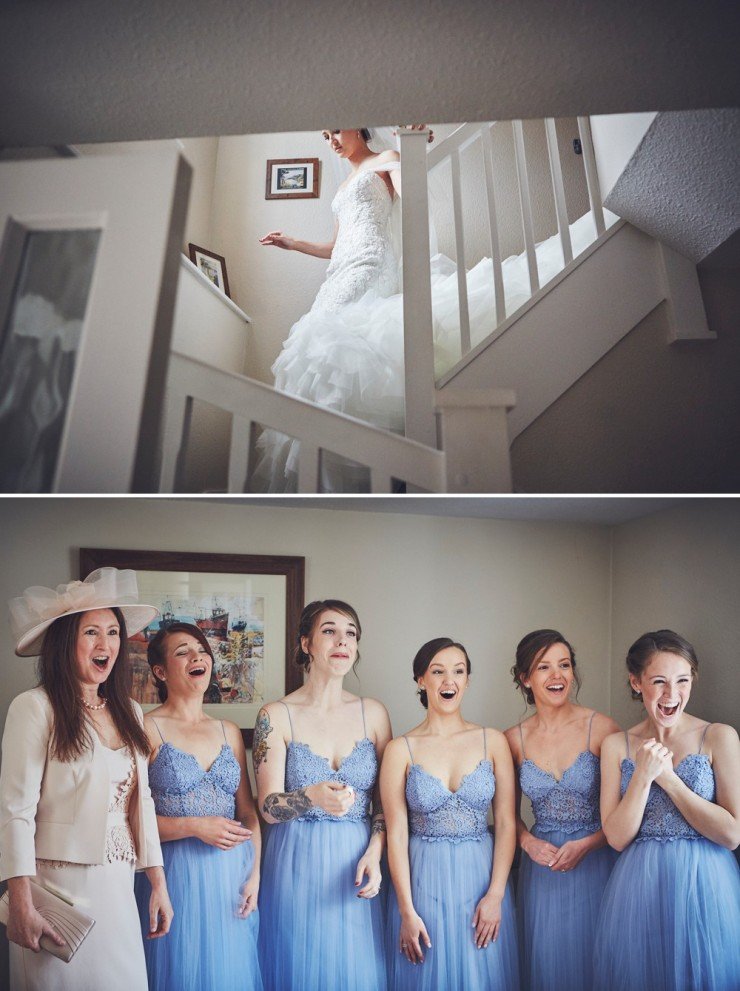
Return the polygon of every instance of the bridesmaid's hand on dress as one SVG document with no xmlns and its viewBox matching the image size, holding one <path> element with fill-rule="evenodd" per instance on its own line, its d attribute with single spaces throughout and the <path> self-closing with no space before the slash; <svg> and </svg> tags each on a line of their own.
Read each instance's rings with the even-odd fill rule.
<svg viewBox="0 0 740 991">
<path fill-rule="evenodd" d="M 282 234 L 280 231 L 272 231 L 258 240 L 263 246 L 274 246 L 288 250 L 293 250 L 294 246 L 294 239 Z"/>
<path fill-rule="evenodd" d="M 353 788 L 340 782 L 330 781 L 325 781 L 307 787 L 304 791 L 314 807 L 320 808 L 328 814 L 338 817 L 344 816 L 354 803 L 356 798 L 356 794 Z"/>
<path fill-rule="evenodd" d="M 203 842 L 223 850 L 230 849 L 250 839 L 252 834 L 251 830 L 245 827 L 238 821 L 219 816 L 195 817 L 193 834 Z"/>
<path fill-rule="evenodd" d="M 575 868 L 591 849 L 588 836 L 584 838 L 565 842 L 559 849 L 549 867 L 554 872 L 560 872 L 564 873 Z"/>
<path fill-rule="evenodd" d="M 431 948 L 432 944 L 424 923 L 419 915 L 414 912 L 401 918 L 400 937 L 400 950 L 412 964 L 423 963 L 424 958 L 421 946 L 422 940 L 427 948 Z"/>
<path fill-rule="evenodd" d="M 247 918 L 258 906 L 258 896 L 260 879 L 259 874 L 253 873 L 240 890 L 240 901 L 237 913 L 238 917 L 243 918 Z"/>
<path fill-rule="evenodd" d="M 376 896 L 379 892 L 381 887 L 382 877 L 380 866 L 379 856 L 366 852 L 358 863 L 356 874 L 355 885 L 357 888 L 361 884 L 364 876 L 367 875 L 368 880 L 364 887 L 357 893 L 358 897 L 370 899 Z"/>
<path fill-rule="evenodd" d="M 153 883 L 149 903 L 149 932 L 146 938 L 153 939 L 160 938 L 168 933 L 174 916 L 166 885 L 163 870 L 160 883 Z"/>
<path fill-rule="evenodd" d="M 502 898 L 489 892 L 479 901 L 475 911 L 472 924 L 475 929 L 475 941 L 478 948 L 486 948 L 491 941 L 496 941 L 500 930 Z"/>
<path fill-rule="evenodd" d="M 671 775 L 673 771 L 672 759 L 674 754 L 653 737 L 645 741 L 638 750 L 635 762 L 635 773 L 640 775 L 647 782 L 655 781 L 663 775 Z"/>
<path fill-rule="evenodd" d="M 523 838 L 521 844 L 522 848 L 532 861 L 541 866 L 550 867 L 554 859 L 558 852 L 558 848 L 552 844 L 531 835 L 527 837 Z"/>
</svg>

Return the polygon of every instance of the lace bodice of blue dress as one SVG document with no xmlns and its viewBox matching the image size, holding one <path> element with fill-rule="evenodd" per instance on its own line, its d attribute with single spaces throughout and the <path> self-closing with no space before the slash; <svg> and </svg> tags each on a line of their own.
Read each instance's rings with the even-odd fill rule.
<svg viewBox="0 0 740 991">
<path fill-rule="evenodd" d="M 406 782 L 406 797 L 410 833 L 429 841 L 444 841 L 459 842 L 469 840 L 480 840 L 488 834 L 487 813 L 495 792 L 495 778 L 491 761 L 484 757 L 473 770 L 464 776 L 455 791 L 450 791 L 439 778 L 427 772 L 420 763 L 411 763 Z"/>
<path fill-rule="evenodd" d="M 637 842 L 652 840 L 667 842 L 678 839 L 694 839 L 703 838 L 701 834 L 690 825 L 663 789 L 653 781 L 650 787 L 641 825 L 635 840 Z M 689 754 L 683 758 L 675 768 L 676 775 L 697 795 L 714 803 L 716 795 L 715 779 L 709 756 L 701 752 L 701 745 L 700 752 Z M 629 739 L 626 733 L 627 743 L 627 756 L 623 759 L 621 767 L 621 793 L 624 794 L 635 770 L 635 763 L 629 755 Z"/>
<path fill-rule="evenodd" d="M 593 714 L 589 722 L 586 749 L 579 753 L 559 780 L 525 756 L 523 731 L 519 725 L 523 758 L 519 773 L 521 790 L 530 799 L 535 820 L 535 829 L 545 831 L 558 830 L 565 833 L 573 833 L 584 830 L 594 832 L 601 828 L 599 808 L 600 778 L 600 762 L 598 757 L 590 751 L 590 739 Z"/>
<path fill-rule="evenodd" d="M 224 743 L 218 755 L 205 773 L 194 756 L 181 750 L 168 742 L 163 742 L 149 769 L 149 783 L 157 815 L 180 817 L 214 815 L 233 819 L 235 814 L 235 796 L 240 780 L 240 768 L 237 760 L 228 744 Z"/>
<path fill-rule="evenodd" d="M 352 786 L 356 795 L 355 801 L 345 815 L 340 817 L 334 816 L 317 807 L 310 809 L 297 820 L 361 821 L 369 817 L 372 794 L 378 772 L 378 760 L 373 742 L 365 735 L 342 760 L 335 771 L 327 758 L 314 752 L 308 745 L 291 739 L 287 747 L 285 778 L 285 787 L 288 792 L 306 788 L 313 784 L 325 781 L 341 782 Z M 289 707 L 285 705 L 289 715 L 292 735 L 292 721 Z M 362 711 L 364 731 L 364 705 Z"/>
</svg>

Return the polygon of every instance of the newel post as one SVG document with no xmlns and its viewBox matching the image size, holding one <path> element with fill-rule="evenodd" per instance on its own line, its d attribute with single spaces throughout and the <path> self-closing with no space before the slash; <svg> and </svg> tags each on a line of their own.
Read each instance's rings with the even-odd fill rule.
<svg viewBox="0 0 740 991">
<path fill-rule="evenodd" d="M 512 491 L 512 486 L 507 417 L 508 410 L 514 407 L 516 401 L 514 391 L 506 389 L 484 389 L 480 390 L 444 390 L 439 393 L 436 404 L 439 446 L 445 453 L 447 468 L 447 491 L 451 493 L 500 493 Z"/>
<path fill-rule="evenodd" d="M 403 294 L 405 383 L 405 431 L 407 437 L 432 447 L 436 446 L 436 433 L 434 409 L 435 391 L 429 238 L 428 200 L 426 150 L 429 130 L 410 130 L 399 128 L 402 180 Z"/>
</svg>

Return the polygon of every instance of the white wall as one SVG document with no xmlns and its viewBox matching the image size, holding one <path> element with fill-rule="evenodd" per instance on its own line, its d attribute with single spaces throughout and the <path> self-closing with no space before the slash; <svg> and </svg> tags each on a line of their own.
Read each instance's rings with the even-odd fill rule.
<svg viewBox="0 0 740 991">
<path fill-rule="evenodd" d="M 468 647 L 473 664 L 475 689 L 465 701 L 469 718 L 502 728 L 520 719 L 524 706 L 509 677 L 514 647 L 523 634 L 538 626 L 559 626 L 577 647 L 584 674 L 583 701 L 605 710 L 609 703 L 609 660 L 610 532 L 602 526 L 456 519 L 300 509 L 279 509 L 176 500 L 28 499 L 9 499 L 0 503 L 0 521 L 6 538 L 0 580 L 0 603 L 32 584 L 55 585 L 76 576 L 79 546 L 305 555 L 306 559 L 306 598 L 341 597 L 357 606 L 364 628 L 359 686 L 351 675 L 346 687 L 381 698 L 387 704 L 397 734 L 416 724 L 423 714 L 414 693 L 410 663 L 423 641 L 442 634 L 458 638 Z M 13 696 L 34 683 L 33 661 L 16 658 L 5 616 L 1 626 L 0 726 Z"/>
<path fill-rule="evenodd" d="M 624 661 L 628 647 L 643 633 L 666 627 L 680 633 L 694 645 L 699 659 L 699 679 L 692 692 L 691 711 L 701 718 L 738 725 L 740 706 L 740 667 L 737 655 L 740 636 L 740 504 L 738 499 L 702 500 L 688 506 L 666 511 L 617 527 L 613 561 L 612 666 L 611 708 L 615 719 L 626 728 L 640 720 L 641 705 L 631 700 L 626 684 Z"/>
<path fill-rule="evenodd" d="M 602 198 L 606 198 L 642 140 L 657 114 L 653 112 L 627 114 L 593 115 L 590 119 L 592 136 Z"/>
</svg>

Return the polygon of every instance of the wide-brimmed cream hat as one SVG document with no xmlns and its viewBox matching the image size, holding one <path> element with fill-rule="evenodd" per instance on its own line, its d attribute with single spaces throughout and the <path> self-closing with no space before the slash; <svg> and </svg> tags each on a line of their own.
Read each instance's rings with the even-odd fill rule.
<svg viewBox="0 0 740 991">
<path fill-rule="evenodd" d="M 119 608 L 124 616 L 128 637 L 132 636 L 146 627 L 160 613 L 156 607 L 138 603 L 138 589 L 134 570 L 120 570 L 109 566 L 94 571 L 83 581 L 75 581 L 57 586 L 56 590 L 40 586 L 26 588 L 22 596 L 11 599 L 9 603 L 11 625 L 17 644 L 15 652 L 18 656 L 36 656 L 40 654 L 46 630 L 57 619 L 63 616 L 105 608 Z"/>
</svg>

